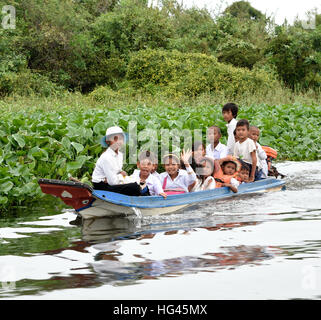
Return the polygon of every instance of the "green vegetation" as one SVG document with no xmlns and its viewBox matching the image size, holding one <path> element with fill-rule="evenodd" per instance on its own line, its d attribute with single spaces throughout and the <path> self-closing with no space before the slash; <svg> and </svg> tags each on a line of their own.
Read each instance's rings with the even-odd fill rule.
<svg viewBox="0 0 321 320">
<path fill-rule="evenodd" d="M 91 175 L 96 161 L 103 150 L 99 143 L 100 138 L 104 135 L 107 127 L 117 124 L 127 131 L 129 121 L 135 121 L 139 132 L 138 147 L 147 142 L 158 143 L 160 152 L 162 140 L 161 129 L 176 129 L 180 132 L 185 129 L 189 130 L 202 129 L 205 139 L 206 128 L 214 123 L 220 126 L 223 132 L 222 142 L 226 142 L 226 127 L 221 115 L 222 105 L 208 105 L 189 107 L 176 107 L 142 106 L 114 108 L 93 108 L 79 107 L 75 108 L 63 107 L 44 113 L 40 108 L 27 111 L 3 111 L 0 127 L 0 184 L 1 192 L 0 203 L 3 209 L 29 201 L 34 201 L 43 196 L 37 183 L 38 178 L 68 179 L 68 175 L 76 176 L 84 182 L 90 182 Z M 321 106 L 311 105 L 269 105 L 260 105 L 241 106 L 238 118 L 247 118 L 253 124 L 258 126 L 262 131 L 260 143 L 272 146 L 279 151 L 279 159 L 304 160 L 312 160 L 319 159 L 321 154 Z M 156 129 L 158 136 L 151 141 L 150 129 Z M 125 169 L 129 172 L 133 171 L 134 165 L 128 165 Z"/>
<path fill-rule="evenodd" d="M 222 13 L 214 15 L 205 9 L 187 9 L 174 0 L 162 0 L 159 7 L 149 5 L 147 0 L 65 0 L 27 1 L 15 0 L 10 2 L 16 9 L 16 29 L 0 29 L 0 96 L 27 96 L 33 94 L 43 96 L 62 95 L 64 91 L 78 91 L 87 94 L 102 86 L 115 92 L 126 90 L 130 93 L 139 87 L 149 94 L 162 94 L 173 98 L 184 95 L 195 96 L 202 94 L 223 94 L 233 97 L 240 92 L 264 96 L 276 86 L 286 91 L 287 88 L 296 92 L 316 91 L 314 99 L 318 99 L 321 81 L 321 17 L 317 15 L 316 28 L 312 30 L 304 29 L 299 20 L 292 26 L 285 23 L 281 26 L 275 25 L 272 19 L 251 6 L 247 1 L 236 1 Z M 0 7 L 6 4 L 6 0 L 0 0 Z M 158 70 L 165 73 L 159 75 L 155 74 Z M 258 81 L 257 87 L 252 86 Z"/>
<path fill-rule="evenodd" d="M 262 144 L 268 144 L 279 150 L 279 159 L 304 160 L 319 160 L 321 152 L 320 138 L 321 116 L 320 104 L 321 66 L 321 15 L 316 16 L 316 29 L 310 30 L 304 29 L 299 21 L 290 26 L 285 23 L 280 27 L 245 1 L 237 1 L 220 14 L 214 15 L 204 9 L 187 9 L 174 0 L 163 0 L 159 7 L 150 7 L 147 0 L 29 0 L 14 0 L 9 3 L 16 8 L 16 29 L 0 29 L 0 111 L 2 116 L 0 126 L 0 210 L 38 199 L 43 196 L 37 183 L 38 178 L 68 179 L 68 174 L 89 182 L 97 158 L 103 151 L 98 141 L 108 126 L 117 124 L 127 131 L 129 121 L 136 121 L 142 137 L 149 137 L 148 129 L 158 129 L 160 144 L 160 129 L 203 129 L 215 123 L 222 128 L 225 142 L 226 129 L 221 116 L 221 105 L 233 100 L 240 105 L 239 118 L 246 118 L 262 129 Z M 8 3 L 0 0 L 0 8 Z M 134 165 L 128 165 L 126 169 L 130 172 Z"/>
</svg>

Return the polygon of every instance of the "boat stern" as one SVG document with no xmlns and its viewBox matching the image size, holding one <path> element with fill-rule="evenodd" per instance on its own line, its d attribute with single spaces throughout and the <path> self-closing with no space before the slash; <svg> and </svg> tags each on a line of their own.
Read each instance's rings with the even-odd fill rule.
<svg viewBox="0 0 321 320">
<path fill-rule="evenodd" d="M 92 195 L 92 189 L 89 185 L 82 183 L 71 181 L 63 181 L 51 179 L 39 179 L 38 183 L 43 193 L 49 194 L 60 198 L 63 202 L 69 206 L 73 207 L 77 211 L 82 210 L 91 206 L 92 202 L 94 201 L 94 197 Z"/>
</svg>

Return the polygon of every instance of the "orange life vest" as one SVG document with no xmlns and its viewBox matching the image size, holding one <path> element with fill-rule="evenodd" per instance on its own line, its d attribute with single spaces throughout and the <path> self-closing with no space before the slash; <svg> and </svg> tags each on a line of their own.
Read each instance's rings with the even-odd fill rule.
<svg viewBox="0 0 321 320">
<path fill-rule="evenodd" d="M 266 146 L 262 146 L 262 148 L 265 152 L 268 158 L 271 157 L 269 158 L 276 159 L 277 157 L 277 151 L 274 149 L 270 147 Z"/>
<path fill-rule="evenodd" d="M 272 160 L 277 158 L 277 151 L 274 149 L 270 147 L 266 146 L 262 146 L 262 148 L 265 152 L 267 156 L 268 171 L 269 169 L 270 171 L 272 164 Z"/>
<path fill-rule="evenodd" d="M 221 168 L 217 173 L 214 174 L 214 176 L 216 183 L 216 188 L 218 188 L 222 187 L 222 184 L 225 183 L 230 184 L 232 178 L 235 178 L 237 175 L 237 173 L 236 173 L 232 175 L 225 175 L 222 170 Z M 222 181 L 217 181 L 220 180 Z"/>
</svg>

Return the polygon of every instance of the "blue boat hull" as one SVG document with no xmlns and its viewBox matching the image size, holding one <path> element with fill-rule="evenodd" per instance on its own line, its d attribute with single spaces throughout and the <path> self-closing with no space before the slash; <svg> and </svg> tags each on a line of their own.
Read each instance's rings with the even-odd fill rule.
<svg viewBox="0 0 321 320">
<path fill-rule="evenodd" d="M 243 184 L 238 187 L 238 192 L 234 193 L 227 187 L 204 191 L 173 195 L 169 195 L 165 200 L 162 196 L 128 196 L 117 193 L 99 190 L 94 190 L 88 185 L 81 183 L 66 181 L 39 179 L 38 182 L 43 192 L 58 197 L 68 205 L 72 206 L 83 218 L 90 218 L 107 216 L 128 215 L 136 214 L 137 216 L 166 214 L 178 211 L 192 204 L 209 201 L 214 201 L 230 197 L 236 197 L 243 194 L 249 194 L 272 191 L 278 191 L 285 187 L 285 181 L 272 178 L 262 180 L 251 183 Z"/>
<path fill-rule="evenodd" d="M 133 196 L 128 196 L 111 192 L 98 190 L 93 190 L 92 195 L 95 200 L 93 202 L 90 206 L 83 209 L 77 210 L 84 218 L 88 218 L 108 216 L 137 214 L 138 216 L 151 215 L 155 215 L 172 213 L 185 208 L 193 204 L 208 201 L 215 201 L 221 199 L 238 196 L 244 194 L 258 193 L 272 191 L 278 191 L 285 188 L 285 181 L 272 178 L 267 178 L 256 182 L 240 185 L 238 189 L 238 193 L 234 193 L 227 187 L 204 191 L 194 192 L 168 196 L 166 200 L 160 196 L 137 197 Z"/>
<path fill-rule="evenodd" d="M 115 204 L 128 207 L 145 208 L 158 208 L 189 204 L 212 200 L 216 200 L 237 195 L 256 192 L 264 192 L 275 188 L 280 189 L 285 185 L 285 181 L 272 178 L 266 179 L 250 183 L 240 185 L 238 189 L 238 193 L 233 193 L 228 187 L 218 188 L 211 190 L 194 192 L 168 196 L 166 200 L 160 196 L 156 196 L 140 197 L 130 196 L 99 190 L 94 190 L 92 194 L 95 198 Z"/>
</svg>

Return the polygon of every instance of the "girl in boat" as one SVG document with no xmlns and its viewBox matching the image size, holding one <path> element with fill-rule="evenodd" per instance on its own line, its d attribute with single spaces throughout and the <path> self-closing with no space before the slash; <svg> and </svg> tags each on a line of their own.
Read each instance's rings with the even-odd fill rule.
<svg viewBox="0 0 321 320">
<path fill-rule="evenodd" d="M 137 196 L 141 195 L 141 186 L 135 182 L 124 184 L 124 179 L 128 174 L 122 169 L 123 163 L 123 153 L 119 151 L 125 141 L 125 135 L 122 129 L 116 125 L 107 129 L 106 134 L 101 140 L 102 146 L 108 149 L 98 158 L 92 177 L 92 181 L 94 189 L 99 190 L 104 190 L 123 194 L 131 196 Z"/>
<path fill-rule="evenodd" d="M 168 154 L 163 157 L 164 164 L 165 168 L 165 172 L 160 174 L 160 178 L 164 192 L 169 195 L 170 194 L 177 194 L 190 192 L 189 191 L 188 187 L 196 181 L 196 175 L 189 163 L 189 160 L 193 152 L 188 150 L 186 153 L 183 149 L 181 156 L 182 161 L 185 166 L 186 170 L 180 169 L 180 159 L 174 154 Z"/>
<path fill-rule="evenodd" d="M 202 170 L 199 175 L 198 173 L 197 175 L 197 179 L 192 189 L 191 190 L 192 192 L 199 191 L 215 189 L 216 185 L 216 184 L 215 180 L 213 176 L 215 171 L 215 163 L 214 158 L 207 156 L 201 159 L 200 163 L 203 165 Z"/>
<path fill-rule="evenodd" d="M 193 145 L 192 146 L 192 153 L 188 161 L 191 167 L 196 174 L 198 169 L 198 168 L 202 168 L 203 166 L 200 162 L 206 154 L 206 152 L 205 145 L 201 142 L 203 141 L 195 141 Z M 180 167 L 181 169 L 186 170 L 186 168 L 184 163 L 181 159 L 180 163 Z"/>
</svg>

